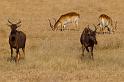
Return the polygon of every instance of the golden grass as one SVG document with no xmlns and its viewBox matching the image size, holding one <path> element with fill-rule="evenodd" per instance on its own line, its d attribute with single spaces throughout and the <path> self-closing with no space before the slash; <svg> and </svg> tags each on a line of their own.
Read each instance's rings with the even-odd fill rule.
<svg viewBox="0 0 124 82">
<path fill-rule="evenodd" d="M 95 0 L 91 1 L 83 0 L 60 0 L 62 1 L 56 0 L 52 1 L 48 0 L 38 0 L 34 1 L 26 0 L 5 0 L 3 1 L 1 0 L 0 7 L 0 20 L 1 18 L 0 27 L 0 82 L 124 82 L 124 63 L 123 61 L 124 57 L 123 52 L 124 54 L 124 40 L 123 36 L 124 32 L 123 23 L 123 10 L 124 12 L 123 0 L 119 0 L 115 1 L 111 0 Z M 112 17 L 113 19 L 118 21 L 118 31 L 114 34 L 97 34 L 98 45 L 94 48 L 94 56 L 95 60 L 93 61 L 89 58 L 89 54 L 85 51 L 85 56 L 81 61 L 81 56 L 82 50 L 81 52 L 80 36 L 84 28 L 88 24 L 97 24 L 97 18 L 101 13 L 105 13 Z M 10 50 L 8 40 L 10 29 L 6 24 L 8 18 L 12 19 L 13 21 L 17 21 L 18 19 L 22 19 L 22 27 L 17 29 L 25 32 L 27 36 L 26 51 L 26 58 L 20 60 L 19 64 L 15 64 L 15 62 L 11 62 L 7 61 L 10 57 Z M 80 25 L 79 23 L 80 30 L 66 30 L 62 32 L 60 31 L 52 31 L 49 26 L 48 19 L 54 17 L 57 19 L 60 15 L 64 14 L 70 11 L 74 11 L 79 12 L 81 16 Z M 73 26 L 69 26 L 66 28 L 73 28 Z"/>
</svg>

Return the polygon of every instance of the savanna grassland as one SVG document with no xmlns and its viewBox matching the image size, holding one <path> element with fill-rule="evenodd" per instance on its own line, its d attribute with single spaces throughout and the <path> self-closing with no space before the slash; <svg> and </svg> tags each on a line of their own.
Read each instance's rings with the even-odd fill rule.
<svg viewBox="0 0 124 82">
<path fill-rule="evenodd" d="M 124 18 L 124 0 L 0 0 L 0 82 L 124 82 L 124 22 L 123 24 Z M 98 16 L 104 13 L 108 15 L 115 21 L 118 21 L 117 31 L 113 34 L 97 34 L 97 38 L 98 44 L 94 50 L 94 56 L 95 60 L 93 61 L 89 58 L 89 54 L 85 52 L 85 56 L 81 61 L 81 45 L 79 40 L 81 34 L 83 30 L 86 25 L 98 24 Z M 22 22 L 22 26 L 17 29 L 25 32 L 27 36 L 26 49 L 26 55 L 25 59 L 20 60 L 19 64 L 15 64 L 15 62 L 9 62 L 10 54 L 10 50 L 8 41 L 8 37 L 10 32 L 10 27 L 7 26 L 7 20 L 9 19 L 14 22 L 16 22 L 20 19 Z M 62 32 L 61 30 L 56 31 L 52 31 L 49 25 L 48 19 L 49 17 L 54 25 L 54 21 L 52 18 L 58 19 L 61 15 L 73 11 L 79 13 L 81 17 L 80 18 L 79 26 L 80 30 L 66 30 Z M 75 28 L 72 24 L 66 27 L 70 29 Z"/>
</svg>

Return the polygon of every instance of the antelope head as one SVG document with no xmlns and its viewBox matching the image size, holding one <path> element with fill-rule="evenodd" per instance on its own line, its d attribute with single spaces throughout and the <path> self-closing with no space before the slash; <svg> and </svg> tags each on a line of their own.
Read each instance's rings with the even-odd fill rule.
<svg viewBox="0 0 124 82">
<path fill-rule="evenodd" d="M 60 23 L 57 21 L 56 20 L 54 17 L 53 19 L 55 22 L 53 26 L 50 20 L 51 19 L 48 19 L 50 26 L 53 31 L 57 28 Z"/>
<path fill-rule="evenodd" d="M 8 18 L 8 24 L 9 22 L 8 26 L 11 27 L 12 30 L 16 30 L 17 28 L 21 26 L 21 21 L 19 20 L 16 24 L 12 23 Z"/>
</svg>

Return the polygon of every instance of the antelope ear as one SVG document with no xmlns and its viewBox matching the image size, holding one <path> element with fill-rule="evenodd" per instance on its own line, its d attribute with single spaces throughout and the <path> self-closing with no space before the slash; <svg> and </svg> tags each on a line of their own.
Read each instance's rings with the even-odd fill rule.
<svg viewBox="0 0 124 82">
<path fill-rule="evenodd" d="M 11 25 L 7 23 L 6 25 L 10 27 L 11 27 Z"/>
<path fill-rule="evenodd" d="M 17 28 L 21 26 L 21 24 L 16 26 L 18 27 Z"/>
</svg>

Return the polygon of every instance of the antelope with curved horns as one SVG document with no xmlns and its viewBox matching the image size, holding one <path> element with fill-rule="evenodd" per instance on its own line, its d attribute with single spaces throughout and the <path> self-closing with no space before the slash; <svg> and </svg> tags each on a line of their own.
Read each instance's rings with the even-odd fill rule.
<svg viewBox="0 0 124 82">
<path fill-rule="evenodd" d="M 91 30 L 91 28 L 89 28 L 89 24 L 87 27 L 85 27 L 81 35 L 80 40 L 80 41 L 82 45 L 82 55 L 84 58 L 84 51 L 86 48 L 86 51 L 91 53 L 91 58 L 94 59 L 93 54 L 93 50 L 95 43 L 97 45 L 96 34 L 96 30 L 97 30 L 95 25 L 94 28 L 95 26 L 95 30 Z"/>
<path fill-rule="evenodd" d="M 113 22 L 111 18 L 112 17 L 110 17 L 105 14 L 101 14 L 99 17 L 99 24 L 96 26 L 100 26 L 100 31 L 104 33 L 105 28 L 108 28 L 106 29 L 110 32 L 109 33 L 113 32 L 114 34 L 115 30 L 117 30 L 117 21 L 115 21 L 115 26 L 113 26 Z"/>
<path fill-rule="evenodd" d="M 26 38 L 26 34 L 21 31 L 17 31 L 16 29 L 22 25 L 20 24 L 21 22 L 20 20 L 18 23 L 14 24 L 11 22 L 10 21 L 9 19 L 8 21 L 10 24 L 7 25 L 11 28 L 11 31 L 9 37 L 9 41 L 11 52 L 11 59 L 13 59 L 13 48 L 16 49 L 16 54 L 15 61 L 18 62 L 20 58 L 20 54 L 19 50 L 21 47 L 25 56 L 25 48 Z"/>
<path fill-rule="evenodd" d="M 58 29 L 59 25 L 61 27 L 61 31 L 63 31 L 63 30 L 66 26 L 67 24 L 71 23 L 75 24 L 75 25 L 78 29 L 78 24 L 80 16 L 78 13 L 74 12 L 70 12 L 68 13 L 60 16 L 60 17 L 57 21 L 54 19 L 55 20 L 55 24 L 53 25 L 51 24 L 50 19 L 48 19 L 50 24 L 50 28 L 51 27 L 53 31 L 57 29 Z"/>
</svg>

